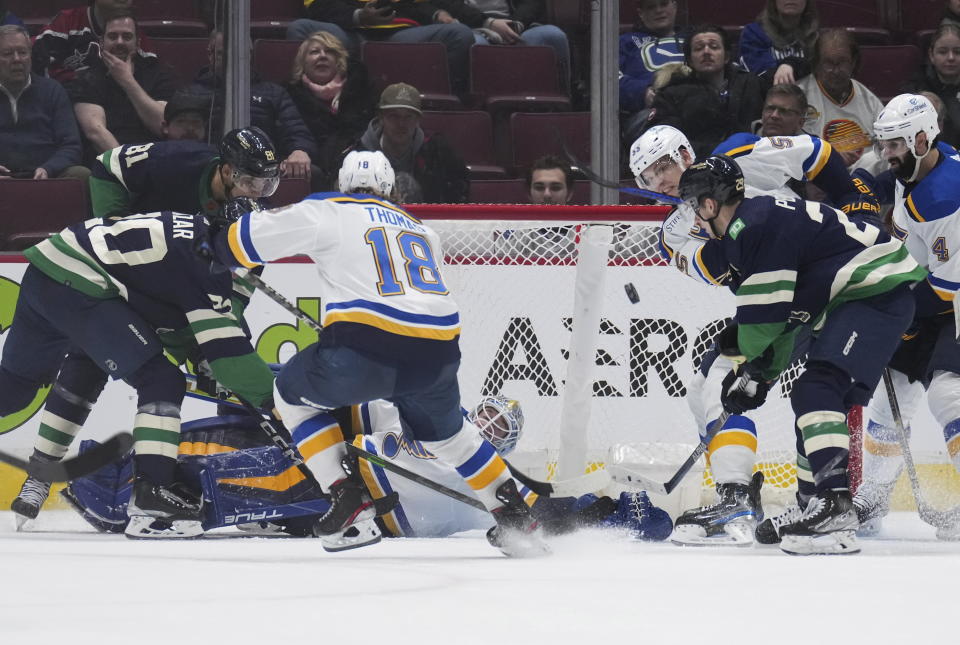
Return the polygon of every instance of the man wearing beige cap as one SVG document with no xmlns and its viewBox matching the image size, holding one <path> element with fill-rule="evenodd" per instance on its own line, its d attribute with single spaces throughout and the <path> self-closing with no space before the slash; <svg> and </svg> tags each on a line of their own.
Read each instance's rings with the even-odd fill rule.
<svg viewBox="0 0 960 645">
<path fill-rule="evenodd" d="M 421 97 L 418 89 L 406 83 L 396 83 L 385 88 L 379 100 L 377 116 L 373 118 L 360 140 L 352 149 L 373 151 L 380 150 L 386 155 L 397 175 L 396 185 L 405 203 L 462 203 L 466 201 L 469 188 L 467 169 L 462 159 L 438 133 L 425 134 L 420 127 L 422 111 Z"/>
</svg>

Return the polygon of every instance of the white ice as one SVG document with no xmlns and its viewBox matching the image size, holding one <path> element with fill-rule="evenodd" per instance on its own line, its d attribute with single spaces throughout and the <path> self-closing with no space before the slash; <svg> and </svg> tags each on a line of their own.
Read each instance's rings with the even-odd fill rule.
<svg viewBox="0 0 960 645">
<path fill-rule="evenodd" d="M 594 531 L 552 540 L 554 556 L 537 560 L 509 560 L 487 544 L 480 531 L 446 539 L 401 539 L 339 554 L 324 553 L 316 539 L 237 538 L 225 534 L 194 541 L 145 542 L 97 534 L 68 510 L 43 513 L 29 532 L 14 533 L 11 513 L 0 513 L 0 645 L 255 643 L 345 645 L 358 643 L 526 645 L 547 644 L 749 644 L 955 643 L 960 641 L 956 604 L 960 563 L 960 543 L 939 542 L 914 514 L 899 513 L 889 518 L 882 537 L 861 541 L 863 552 L 856 556 L 790 557 L 773 548 L 688 548 L 636 542 Z"/>
</svg>

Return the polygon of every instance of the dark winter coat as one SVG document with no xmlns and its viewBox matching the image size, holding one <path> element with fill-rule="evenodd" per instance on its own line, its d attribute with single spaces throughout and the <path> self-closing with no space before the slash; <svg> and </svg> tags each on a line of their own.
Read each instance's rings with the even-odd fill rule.
<svg viewBox="0 0 960 645">
<path fill-rule="evenodd" d="M 932 65 L 926 65 L 923 70 L 903 87 L 904 91 L 912 93 L 927 91 L 934 93 L 943 101 L 946 116 L 943 129 L 938 138 L 956 147 L 960 144 L 960 97 L 960 83 L 954 84 L 947 84 L 941 81 Z"/>
<path fill-rule="evenodd" d="M 546 24 L 546 5 L 545 0 L 509 0 L 510 12 L 509 19 L 521 22 L 526 28 L 535 23 Z M 467 4 L 464 0 L 434 0 L 434 4 L 447 11 L 453 16 L 471 28 L 482 27 L 487 17 L 484 13 L 475 7 Z"/>
</svg>

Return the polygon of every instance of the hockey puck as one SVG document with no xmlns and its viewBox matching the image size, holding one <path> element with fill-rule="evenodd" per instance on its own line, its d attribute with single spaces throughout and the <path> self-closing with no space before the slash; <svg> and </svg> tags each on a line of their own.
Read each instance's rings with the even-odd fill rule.
<svg viewBox="0 0 960 645">
<path fill-rule="evenodd" d="M 639 296 L 637 291 L 635 287 L 632 283 L 625 283 L 624 287 L 626 294 L 631 303 L 635 304 L 639 303 Z"/>
</svg>

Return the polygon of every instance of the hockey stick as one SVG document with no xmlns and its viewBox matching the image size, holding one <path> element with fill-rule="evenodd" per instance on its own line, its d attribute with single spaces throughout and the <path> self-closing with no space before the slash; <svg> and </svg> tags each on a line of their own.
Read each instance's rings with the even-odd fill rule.
<svg viewBox="0 0 960 645">
<path fill-rule="evenodd" d="M 347 442 L 345 443 L 347 451 L 374 464 L 435 491 L 479 510 L 487 511 L 486 507 L 478 500 L 404 468 L 390 461 Z"/>
<path fill-rule="evenodd" d="M 297 318 L 303 321 L 310 327 L 318 333 L 322 333 L 323 329 L 322 325 L 295 305 L 265 282 L 257 275 L 251 272 L 243 277 L 279 305 Z"/>
<path fill-rule="evenodd" d="M 927 504 L 922 495 L 917 472 L 910 448 L 891 374 L 889 368 L 885 368 L 883 372 L 883 379 L 891 412 L 894 418 L 898 433 L 898 438 L 908 475 L 920 518 L 926 523 L 939 528 L 952 528 L 960 523 L 960 507 L 955 507 L 947 511 L 939 511 Z"/>
<path fill-rule="evenodd" d="M 617 464 L 609 464 L 606 467 L 615 482 L 638 485 L 650 492 L 668 495 L 674 490 L 698 460 L 706 451 L 709 444 L 723 427 L 732 414 L 725 410 L 711 427 L 694 450 L 677 471 L 666 483 L 657 482 L 633 470 Z M 750 379 L 749 375 L 743 374 L 734 384 L 733 388 L 742 389 Z"/>
<path fill-rule="evenodd" d="M 580 161 L 569 149 L 558 131 L 557 136 L 564 156 L 571 165 L 571 168 L 584 176 L 590 181 L 606 188 L 614 189 L 627 194 L 634 194 L 646 198 L 671 204 L 681 204 L 684 200 L 667 194 L 638 188 L 624 187 L 617 182 L 602 177 Z"/>
<path fill-rule="evenodd" d="M 8 453 L 0 452 L 0 461 L 25 471 L 33 478 L 46 482 L 67 482 L 88 475 L 118 459 L 129 451 L 133 446 L 133 436 L 129 433 L 119 433 L 102 443 L 74 457 L 52 462 L 32 462 L 18 458 Z"/>
</svg>

